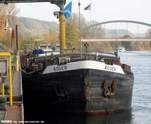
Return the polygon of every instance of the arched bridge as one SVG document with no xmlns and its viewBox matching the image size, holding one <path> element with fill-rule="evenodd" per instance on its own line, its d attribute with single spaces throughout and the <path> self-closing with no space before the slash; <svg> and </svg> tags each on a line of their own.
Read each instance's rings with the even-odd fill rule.
<svg viewBox="0 0 151 124">
<path fill-rule="evenodd" d="M 120 37 L 106 38 L 96 39 L 94 36 L 93 39 L 91 37 L 86 39 L 81 39 L 82 42 L 96 42 L 107 41 L 112 42 L 116 41 L 123 42 L 121 41 L 125 42 L 125 41 L 129 42 L 144 41 L 151 42 L 151 38 L 141 37 L 138 38 L 138 37 L 135 38 L 134 36 L 132 39 L 132 37 L 127 34 L 127 35 L 125 34 L 126 37 L 122 36 L 124 37 Z M 113 20 L 109 21 L 106 21 L 94 24 L 91 25 L 87 27 L 89 29 L 97 27 L 96 28 L 98 27 L 96 26 L 101 26 L 106 24 L 115 23 L 132 23 L 141 25 L 146 26 L 150 28 L 151 26 L 151 24 L 149 23 L 139 21 L 129 20 Z"/>
<path fill-rule="evenodd" d="M 100 25 L 102 25 L 112 23 L 133 23 L 142 25 L 146 26 L 151 27 L 151 24 L 149 23 L 141 22 L 141 21 L 127 20 L 113 20 L 109 21 L 106 21 L 94 24 L 90 25 L 89 28 L 94 27 Z"/>
</svg>

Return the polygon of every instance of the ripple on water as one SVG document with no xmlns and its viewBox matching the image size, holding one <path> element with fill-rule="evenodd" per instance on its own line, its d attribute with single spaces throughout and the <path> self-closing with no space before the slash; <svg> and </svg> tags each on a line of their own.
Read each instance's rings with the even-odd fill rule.
<svg viewBox="0 0 151 124">
<path fill-rule="evenodd" d="M 134 75 L 134 82 L 133 95 L 132 104 L 133 112 L 132 110 L 133 118 L 131 122 L 133 124 L 151 124 L 151 117 L 150 119 L 151 111 L 151 52 L 143 52 L 133 51 L 135 52 L 131 52 L 131 54 L 124 55 L 124 53 L 121 57 L 122 61 L 131 65 Z"/>
</svg>

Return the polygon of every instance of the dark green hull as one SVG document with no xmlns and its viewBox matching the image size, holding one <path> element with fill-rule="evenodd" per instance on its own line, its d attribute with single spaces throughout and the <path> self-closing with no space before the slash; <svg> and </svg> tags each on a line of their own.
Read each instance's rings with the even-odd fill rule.
<svg viewBox="0 0 151 124">
<path fill-rule="evenodd" d="M 25 118 L 28 119 L 32 117 L 32 119 L 36 119 L 48 117 L 52 113 L 60 113 L 64 112 L 75 113 L 87 113 L 91 114 L 100 113 L 104 113 L 119 110 L 127 110 L 131 108 L 132 93 L 133 85 L 133 74 L 119 74 L 117 73 L 98 70 L 88 69 L 82 69 L 78 70 L 74 70 L 62 72 L 58 72 L 49 74 L 37 74 L 39 73 L 27 74 L 23 73 L 23 86 L 24 100 L 25 114 Z M 116 83 L 113 90 L 112 84 L 116 79 Z M 107 82 L 107 90 L 104 86 L 104 82 Z"/>
</svg>

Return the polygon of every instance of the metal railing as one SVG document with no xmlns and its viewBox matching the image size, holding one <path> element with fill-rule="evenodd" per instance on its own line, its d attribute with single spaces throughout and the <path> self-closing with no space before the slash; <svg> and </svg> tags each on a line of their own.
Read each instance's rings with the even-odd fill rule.
<svg viewBox="0 0 151 124">
<path fill-rule="evenodd" d="M 6 65 L 7 66 L 2 69 L 4 70 L 1 70 L 0 75 L 0 76 L 2 79 L 2 95 L 4 98 L 5 94 L 5 87 L 4 89 L 5 80 L 4 80 L 7 76 L 9 79 L 9 89 L 10 91 L 9 96 L 10 102 L 10 106 L 12 106 L 13 102 L 13 88 L 12 73 L 12 66 L 11 57 L 11 53 L 9 52 L 0 52 L 1 62 L 2 65 Z M 7 68 L 8 66 L 8 69 Z M 7 72 L 8 71 L 8 74 Z"/>
</svg>

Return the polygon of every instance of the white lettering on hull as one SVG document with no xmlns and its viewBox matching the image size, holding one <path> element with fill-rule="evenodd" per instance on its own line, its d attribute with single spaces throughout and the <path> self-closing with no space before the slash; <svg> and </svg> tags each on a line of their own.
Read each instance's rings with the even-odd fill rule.
<svg viewBox="0 0 151 124">
<path fill-rule="evenodd" d="M 116 70 L 116 68 L 112 66 L 106 65 L 105 68 L 105 70 L 115 72 Z"/>
<path fill-rule="evenodd" d="M 67 70 L 67 66 L 65 65 L 56 65 L 58 66 L 54 66 L 53 69 L 55 72 L 62 71 L 66 71 Z"/>
<path fill-rule="evenodd" d="M 46 68 L 43 72 L 43 74 L 46 74 L 58 72 L 69 71 L 73 70 L 86 69 L 92 69 L 105 71 L 118 73 L 123 74 L 125 74 L 122 68 L 120 67 L 122 66 L 116 65 L 108 65 L 103 62 L 101 62 L 90 60 L 87 60 L 83 61 L 71 62 L 64 65 L 51 65 L 46 67 Z"/>
</svg>

